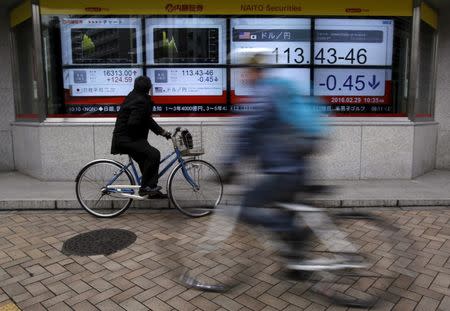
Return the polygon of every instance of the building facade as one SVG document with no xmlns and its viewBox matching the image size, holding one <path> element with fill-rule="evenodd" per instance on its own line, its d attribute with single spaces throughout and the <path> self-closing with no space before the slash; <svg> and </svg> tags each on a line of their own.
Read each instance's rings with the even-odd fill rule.
<svg viewBox="0 0 450 311">
<path fill-rule="evenodd" d="M 449 10 L 444 1 L 350 1 L 262 1 L 244 1 L 230 4 L 204 0 L 175 2 L 131 0 L 125 5 L 119 1 L 80 1 L 70 4 L 52 0 L 24 1 L 8 0 L 0 9 L 0 63 L 3 73 L 0 79 L 0 171 L 16 170 L 43 180 L 73 180 L 82 165 L 96 158 L 110 158 L 110 142 L 118 105 L 131 88 L 134 77 L 144 74 L 152 78 L 156 120 L 165 128 L 186 127 L 199 134 L 207 153 L 202 157 L 214 163 L 225 151 L 232 113 L 243 109 L 248 93 L 245 77 L 245 51 L 265 50 L 273 56 L 266 65 L 274 74 L 292 77 L 312 95 L 324 100 L 316 108 L 328 114 L 324 121 L 330 124 L 330 137 L 322 153 L 314 158 L 314 177 L 329 179 L 411 179 L 434 169 L 450 169 L 450 124 L 449 85 L 450 51 Z M 164 152 L 172 147 L 162 139 L 152 136 L 149 141 Z"/>
</svg>

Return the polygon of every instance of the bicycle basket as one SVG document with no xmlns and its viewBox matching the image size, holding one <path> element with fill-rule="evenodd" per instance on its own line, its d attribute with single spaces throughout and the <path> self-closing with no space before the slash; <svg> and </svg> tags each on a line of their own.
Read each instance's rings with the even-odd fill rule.
<svg viewBox="0 0 450 311">
<path fill-rule="evenodd" d="M 190 132 L 186 129 L 181 131 L 181 138 L 183 141 L 184 147 L 185 145 L 187 149 L 193 149 L 193 138 Z"/>
<path fill-rule="evenodd" d="M 176 144 L 178 149 L 181 153 L 182 156 L 198 156 L 204 154 L 204 150 L 202 148 L 202 143 L 200 138 L 200 135 L 192 135 L 187 129 L 183 129 L 177 136 L 176 139 Z"/>
</svg>

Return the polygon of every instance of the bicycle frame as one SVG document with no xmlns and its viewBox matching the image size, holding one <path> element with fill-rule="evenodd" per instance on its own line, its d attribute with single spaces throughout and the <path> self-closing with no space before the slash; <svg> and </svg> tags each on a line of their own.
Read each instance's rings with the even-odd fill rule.
<svg viewBox="0 0 450 311">
<path fill-rule="evenodd" d="M 133 161 L 129 155 L 129 160 L 128 164 L 123 166 L 107 184 L 106 189 L 111 193 L 116 193 L 135 198 L 141 198 L 134 195 L 136 190 L 140 188 L 141 184 L 142 176 L 140 176 L 136 167 Z M 197 189 L 199 188 L 193 179 L 189 174 L 188 170 L 186 169 L 185 162 L 181 155 L 181 152 L 175 147 L 173 152 L 168 155 L 161 160 L 160 165 L 175 155 L 177 156 L 170 160 L 168 164 L 159 172 L 158 177 L 161 177 L 177 162 L 181 164 L 182 171 L 184 176 L 188 182 L 193 188 Z M 138 185 L 112 185 L 125 171 L 129 171 L 130 166 L 131 168 L 131 172 L 134 178 Z"/>
</svg>

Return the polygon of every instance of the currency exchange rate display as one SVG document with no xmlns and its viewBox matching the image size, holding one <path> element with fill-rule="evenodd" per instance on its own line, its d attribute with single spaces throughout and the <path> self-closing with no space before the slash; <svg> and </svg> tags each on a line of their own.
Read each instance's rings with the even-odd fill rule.
<svg viewBox="0 0 450 311">
<path fill-rule="evenodd" d="M 270 74 L 288 78 L 296 82 L 301 93 L 305 95 L 305 89 L 311 96 L 321 96 L 325 103 L 318 108 L 325 111 L 371 113 L 375 112 L 386 113 L 392 112 L 392 69 L 394 20 L 373 19 L 281 18 L 235 18 L 230 20 L 231 56 L 231 95 L 232 103 L 245 102 L 245 97 L 251 95 L 251 88 L 248 83 L 245 66 L 251 56 L 258 52 L 265 55 L 264 61 L 270 69 Z"/>
<path fill-rule="evenodd" d="M 299 67 L 302 65 L 307 66 L 311 64 L 311 19 L 305 18 L 236 18 L 231 20 L 230 34 L 231 42 L 231 63 L 237 67 L 231 69 L 231 97 L 232 103 L 238 103 L 243 101 L 243 97 L 251 95 L 251 86 L 248 81 L 246 68 L 239 68 L 239 65 L 245 65 L 249 62 L 249 58 L 258 53 L 265 55 L 263 60 L 267 65 L 278 67 L 270 69 L 268 74 L 294 80 L 297 84 L 302 92 L 310 86 L 310 68 Z"/>
</svg>

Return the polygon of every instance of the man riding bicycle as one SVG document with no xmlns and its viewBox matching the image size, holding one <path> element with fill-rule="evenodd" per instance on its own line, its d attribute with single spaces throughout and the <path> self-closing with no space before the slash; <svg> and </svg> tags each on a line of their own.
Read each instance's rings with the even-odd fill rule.
<svg viewBox="0 0 450 311">
<path fill-rule="evenodd" d="M 308 166 L 307 157 L 316 147 L 320 138 L 323 134 L 323 127 L 319 121 L 320 114 L 314 110 L 314 99 L 310 97 L 299 95 L 299 87 L 289 80 L 268 75 L 261 66 L 264 62 L 264 55 L 255 55 L 250 61 L 246 77 L 253 89 L 252 101 L 255 102 L 253 112 L 243 118 L 237 137 L 237 142 L 225 163 L 225 180 L 232 176 L 236 166 L 243 158 L 254 157 L 259 160 L 262 170 L 265 174 L 264 178 L 244 194 L 239 220 L 254 225 L 261 225 L 271 231 L 293 248 L 301 241 L 306 239 L 310 232 L 308 228 L 299 228 L 294 222 L 294 218 L 290 212 L 273 208 L 276 202 L 292 202 L 295 196 L 305 185 Z"/>
<path fill-rule="evenodd" d="M 149 144 L 148 139 L 149 130 L 170 140 L 171 134 L 157 124 L 152 117 L 153 103 L 151 99 L 151 94 L 152 84 L 150 78 L 143 76 L 135 78 L 134 88 L 125 99 L 118 114 L 113 134 L 111 152 L 113 154 L 129 154 L 138 164 L 142 174 L 141 186 L 139 190 L 139 195 L 157 199 L 167 198 L 167 195 L 160 192 L 161 188 L 158 184 L 158 175 L 160 160 L 160 154 L 159 150 Z"/>
</svg>

